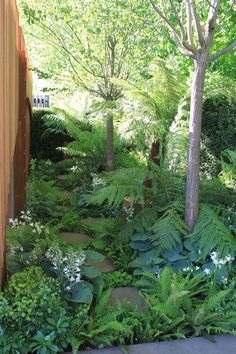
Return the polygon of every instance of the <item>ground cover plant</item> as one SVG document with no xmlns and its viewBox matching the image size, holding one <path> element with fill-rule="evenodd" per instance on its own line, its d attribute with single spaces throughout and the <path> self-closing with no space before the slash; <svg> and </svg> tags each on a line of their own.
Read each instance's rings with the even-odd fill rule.
<svg viewBox="0 0 236 354">
<path fill-rule="evenodd" d="M 26 210 L 15 218 L 10 219 L 7 231 L 7 281 L 0 295 L 0 353 L 38 353 L 46 354 L 85 349 L 118 346 L 126 353 L 125 345 L 197 336 L 204 336 L 212 341 L 212 334 L 236 333 L 236 154 L 234 140 L 235 133 L 233 117 L 235 110 L 233 67 L 233 53 L 211 63 L 205 62 L 220 57 L 221 43 L 228 44 L 233 37 L 234 2 L 226 1 L 218 2 L 184 1 L 180 18 L 180 2 L 104 1 L 40 1 L 19 0 L 21 15 L 34 64 L 33 68 L 61 98 L 53 97 L 54 105 L 49 111 L 35 111 L 32 123 L 32 156 L 28 181 Z M 198 94 L 200 108 L 203 99 L 203 116 L 202 133 L 197 127 L 193 133 L 202 138 L 196 152 L 198 166 L 199 146 L 201 150 L 199 185 L 198 189 L 198 167 L 193 171 L 197 182 L 190 191 L 188 182 L 187 197 L 195 195 L 190 220 L 186 213 L 186 180 L 195 161 L 190 135 L 190 152 L 188 156 L 188 123 L 201 120 L 201 108 L 197 113 L 193 107 L 193 98 Z M 204 53 L 204 73 L 209 65 L 205 80 L 206 93 L 199 87 L 193 86 L 191 103 L 190 86 L 193 68 L 191 63 L 179 56 L 161 23 L 155 20 L 156 15 L 160 16 L 167 24 L 179 49 L 195 60 L 195 82 L 201 59 Z M 219 20 L 225 25 L 209 26 L 203 34 L 203 23 L 215 25 L 218 9 Z M 40 45 L 36 48 L 30 36 L 36 34 Z M 214 29 L 216 33 L 214 41 L 206 39 Z M 218 54 L 209 53 L 210 43 Z M 75 105 L 74 96 L 79 98 Z"/>
</svg>

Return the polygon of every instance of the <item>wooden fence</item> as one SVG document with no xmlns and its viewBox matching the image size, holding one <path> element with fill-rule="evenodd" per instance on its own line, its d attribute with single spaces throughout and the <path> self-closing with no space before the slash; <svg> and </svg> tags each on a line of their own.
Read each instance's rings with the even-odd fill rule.
<svg viewBox="0 0 236 354">
<path fill-rule="evenodd" d="M 29 122 L 31 109 L 32 83 L 31 74 L 28 68 L 28 60 L 21 28 L 20 29 L 18 14 L 16 4 L 16 0 L 1 0 L 0 3 L 0 286 L 3 284 L 5 272 L 5 231 L 8 218 L 19 215 L 20 211 L 24 209 L 25 199 L 25 188 L 29 159 Z"/>
</svg>

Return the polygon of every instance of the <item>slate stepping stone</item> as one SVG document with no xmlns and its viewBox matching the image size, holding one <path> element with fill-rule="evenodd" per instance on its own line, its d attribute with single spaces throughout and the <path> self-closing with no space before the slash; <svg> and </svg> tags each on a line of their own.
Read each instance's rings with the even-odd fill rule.
<svg viewBox="0 0 236 354">
<path fill-rule="evenodd" d="M 63 240 L 70 244 L 74 244 L 79 243 L 85 245 L 86 245 L 93 239 L 90 236 L 78 233 L 67 232 L 63 232 L 58 235 L 63 239 Z"/>
<path fill-rule="evenodd" d="M 56 178 L 61 181 L 65 181 L 67 179 L 67 175 L 58 175 Z"/>
<path fill-rule="evenodd" d="M 67 199 L 71 199 L 72 198 L 74 194 L 71 192 L 63 191 L 59 191 L 59 194 L 61 198 Z"/>
<path fill-rule="evenodd" d="M 95 218 L 89 217 L 80 221 L 82 222 L 82 223 L 90 225 L 96 224 L 100 223 L 101 220 L 105 220 L 102 218 L 103 219 L 99 218 Z"/>
<path fill-rule="evenodd" d="M 115 271 L 115 267 L 111 259 L 107 257 L 105 257 L 105 259 L 101 262 L 95 262 L 91 260 L 88 260 L 88 264 L 95 267 L 102 273 L 108 273 L 113 272 Z"/>
<path fill-rule="evenodd" d="M 147 309 L 147 307 L 144 299 L 140 294 L 137 288 L 133 287 L 119 287 L 114 289 L 113 289 L 110 296 L 110 303 L 114 305 L 115 305 L 119 302 L 126 300 L 127 301 L 131 304 L 135 306 L 137 306 L 138 311 L 142 313 L 146 313 Z"/>
</svg>

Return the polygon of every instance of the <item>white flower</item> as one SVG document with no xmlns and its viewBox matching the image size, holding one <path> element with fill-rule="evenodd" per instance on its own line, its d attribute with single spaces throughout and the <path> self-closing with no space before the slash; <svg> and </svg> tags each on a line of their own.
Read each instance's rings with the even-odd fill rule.
<svg viewBox="0 0 236 354">
<path fill-rule="evenodd" d="M 203 270 L 206 275 L 207 275 L 211 274 L 211 270 L 208 268 L 206 268 Z"/>
<path fill-rule="evenodd" d="M 186 272 L 190 270 L 190 267 L 187 267 L 183 268 L 183 271 Z"/>
<path fill-rule="evenodd" d="M 225 259 L 227 262 L 231 262 L 234 258 L 232 256 L 228 255 L 228 257 L 227 255 Z"/>
<path fill-rule="evenodd" d="M 227 284 L 228 282 L 228 281 L 227 277 L 222 277 L 221 280 L 222 283 Z"/>
</svg>

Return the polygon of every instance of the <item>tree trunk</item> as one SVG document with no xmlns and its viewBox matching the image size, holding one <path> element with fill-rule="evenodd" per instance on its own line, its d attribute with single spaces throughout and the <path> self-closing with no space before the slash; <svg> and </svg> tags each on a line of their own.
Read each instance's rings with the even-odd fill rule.
<svg viewBox="0 0 236 354">
<path fill-rule="evenodd" d="M 193 77 L 191 97 L 190 115 L 189 132 L 188 159 L 187 184 L 186 189 L 186 204 L 185 219 L 186 223 L 191 230 L 193 229 L 198 215 L 199 207 L 199 179 L 200 157 L 200 144 L 201 130 L 202 116 L 203 94 L 206 70 L 207 66 L 207 52 L 202 52 L 199 56 L 195 63 L 194 77 Z"/>
<path fill-rule="evenodd" d="M 113 138 L 113 118 L 111 114 L 109 113 L 108 112 L 107 119 L 107 123 L 106 121 L 107 127 L 107 171 L 109 171 L 109 172 L 114 170 L 114 157 Z"/>
</svg>

